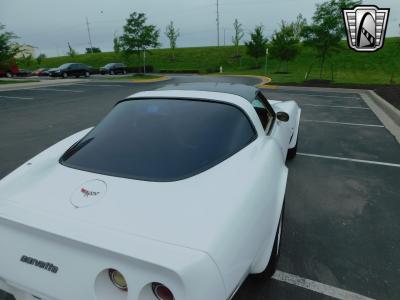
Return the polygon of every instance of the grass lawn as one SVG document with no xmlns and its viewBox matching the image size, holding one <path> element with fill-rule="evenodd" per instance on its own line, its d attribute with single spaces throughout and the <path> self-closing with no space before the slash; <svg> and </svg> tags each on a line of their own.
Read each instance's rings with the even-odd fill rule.
<svg viewBox="0 0 400 300">
<path fill-rule="evenodd" d="M 39 82 L 39 80 L 0 80 L 0 85 L 3 84 L 13 84 L 24 83 Z"/>
<path fill-rule="evenodd" d="M 348 48 L 346 40 L 342 42 L 341 50 L 329 57 L 325 64 L 322 79 L 330 80 L 334 83 L 377 84 L 388 84 L 393 83 L 400 84 L 400 38 L 386 38 L 384 48 L 378 51 L 371 53 L 356 52 Z M 260 58 L 257 67 L 254 59 L 246 54 L 246 47 L 240 46 L 241 59 L 234 58 L 234 46 L 222 46 L 218 47 L 204 47 L 182 48 L 176 49 L 176 59 L 171 61 L 169 49 L 155 49 L 147 57 L 147 65 L 153 65 L 156 72 L 163 70 L 197 70 L 202 73 L 217 73 L 220 65 L 226 74 L 265 75 L 265 58 Z M 293 61 L 288 63 L 288 74 L 276 73 L 285 70 L 287 64 L 283 64 L 279 69 L 280 63 L 272 57 L 268 57 L 268 69 L 267 76 L 271 77 L 274 83 L 300 83 L 304 81 L 306 73 L 308 73 L 308 80 L 319 79 L 319 61 L 314 50 L 308 47 L 303 47 L 299 56 Z M 142 66 L 142 57 L 132 56 L 128 58 L 113 52 L 98 53 L 78 55 L 74 57 L 54 57 L 45 59 L 40 67 L 56 67 L 67 62 L 85 63 L 94 67 L 99 67 L 111 62 L 123 62 L 130 66 Z M 38 65 L 33 64 L 29 66 L 20 65 L 22 68 L 35 69 Z"/>
</svg>

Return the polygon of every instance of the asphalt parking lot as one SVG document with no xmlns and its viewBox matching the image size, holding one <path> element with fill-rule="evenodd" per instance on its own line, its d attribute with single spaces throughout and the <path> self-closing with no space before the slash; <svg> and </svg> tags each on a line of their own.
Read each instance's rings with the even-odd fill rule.
<svg viewBox="0 0 400 300">
<path fill-rule="evenodd" d="M 302 119 L 300 131 L 298 156 L 288 164 L 289 176 L 286 197 L 285 221 L 280 260 L 275 278 L 267 282 L 247 279 L 233 300 L 290 299 L 400 299 L 400 293 L 400 146 L 362 99 L 357 92 L 337 92 L 308 89 L 279 88 L 263 90 L 267 97 L 276 100 L 296 100 L 302 108 Z M 0 91 L 0 179 L 31 157 L 72 133 L 94 125 L 108 112 L 117 101 L 139 90 L 153 89 L 168 84 L 195 81 L 221 81 L 254 84 L 258 81 L 251 78 L 229 77 L 179 76 L 168 82 L 145 84 L 134 84 L 119 82 L 103 82 L 87 81 L 77 84 L 11 91 Z M 7 299 L 0 291 L 0 300 Z"/>
</svg>

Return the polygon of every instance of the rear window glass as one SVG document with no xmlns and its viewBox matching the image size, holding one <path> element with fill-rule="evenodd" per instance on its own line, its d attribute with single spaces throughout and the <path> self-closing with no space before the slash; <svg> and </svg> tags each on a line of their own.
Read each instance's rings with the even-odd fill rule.
<svg viewBox="0 0 400 300">
<path fill-rule="evenodd" d="M 90 132 L 80 141 L 70 148 L 60 159 L 60 163 L 69 167 L 97 173 L 120 177 L 151 181 L 174 181 L 195 175 L 219 163 L 245 147 L 256 138 L 256 133 L 252 124 L 245 113 L 239 108 L 228 104 L 204 101 L 165 99 L 141 99 L 121 102 Z"/>
</svg>

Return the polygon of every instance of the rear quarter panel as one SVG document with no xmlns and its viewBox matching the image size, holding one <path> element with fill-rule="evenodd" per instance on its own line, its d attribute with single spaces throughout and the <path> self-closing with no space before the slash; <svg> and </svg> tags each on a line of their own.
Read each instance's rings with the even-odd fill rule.
<svg viewBox="0 0 400 300">
<path fill-rule="evenodd" d="M 225 218 L 215 239 L 215 243 L 210 246 L 210 254 L 216 262 L 220 269 L 225 282 L 228 293 L 233 292 L 249 273 L 258 273 L 265 269 L 271 252 L 282 206 L 286 185 L 287 169 L 283 162 L 279 147 L 273 139 L 266 136 L 260 138 L 255 144 L 251 152 L 251 158 L 242 160 L 242 163 L 248 165 L 242 169 L 249 171 L 238 176 L 237 174 L 227 175 L 227 179 L 231 179 L 231 192 L 226 190 L 225 197 L 231 197 L 232 207 L 225 207 L 226 214 L 230 216 Z"/>
</svg>

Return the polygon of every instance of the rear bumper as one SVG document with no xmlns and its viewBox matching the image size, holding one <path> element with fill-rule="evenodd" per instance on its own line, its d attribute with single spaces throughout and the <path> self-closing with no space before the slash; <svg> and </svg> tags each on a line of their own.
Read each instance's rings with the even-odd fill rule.
<svg viewBox="0 0 400 300">
<path fill-rule="evenodd" d="M 99 300 L 119 299 L 153 300 L 151 282 L 160 282 L 169 287 L 174 294 L 176 300 L 221 300 L 227 297 L 223 281 L 216 265 L 206 253 L 199 251 L 133 236 L 128 236 L 123 233 L 103 230 L 101 234 L 93 228 L 89 231 L 81 222 L 66 224 L 62 218 L 53 219 L 31 212 L 31 217 L 47 223 L 49 229 L 61 226 L 68 229 L 71 234 L 67 237 L 45 231 L 4 218 L 4 208 L 3 204 L 0 208 L 0 235 L 6 243 L 2 248 L 0 259 L 0 288 L 16 296 L 16 300 L 36 300 L 35 296 L 45 300 L 93 299 Z M 128 284 L 128 292 L 122 292 L 113 285 L 108 276 L 108 268 L 116 269 L 123 274 Z M 41 267 L 39 263 L 31 264 L 21 261 L 21 256 L 28 256 L 41 262 L 50 263 L 58 268 L 56 273 Z M 27 212 L 18 207 L 20 216 Z M 11 209 L 7 212 L 12 215 L 18 212 Z"/>
</svg>

